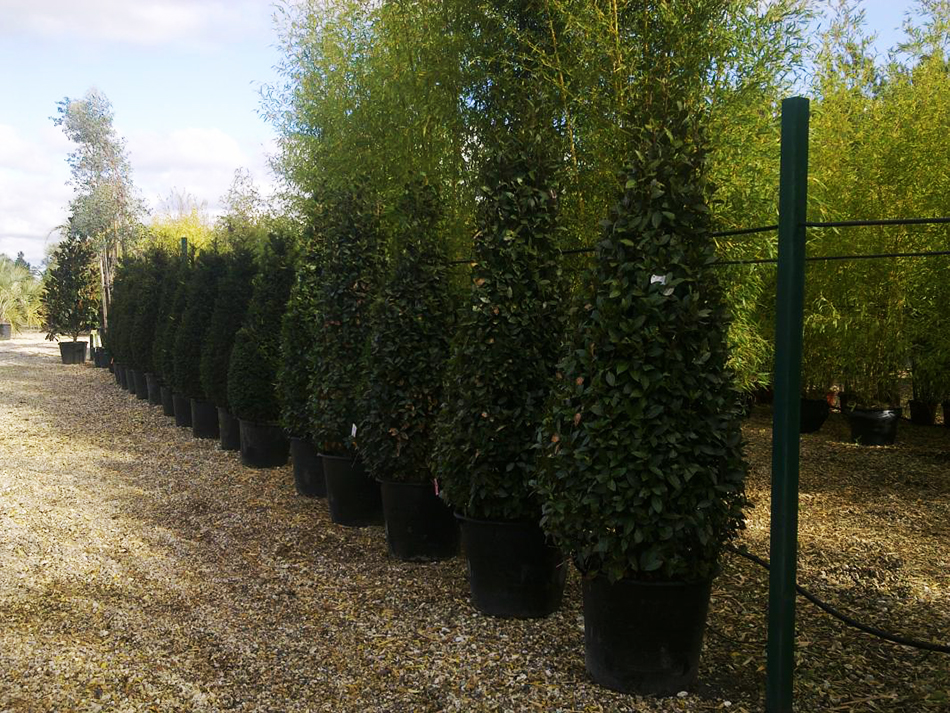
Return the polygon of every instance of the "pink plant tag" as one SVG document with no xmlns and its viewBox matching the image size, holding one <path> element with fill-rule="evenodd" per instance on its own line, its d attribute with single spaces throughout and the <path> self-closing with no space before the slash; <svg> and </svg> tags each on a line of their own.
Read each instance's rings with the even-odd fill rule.
<svg viewBox="0 0 950 713">
<path fill-rule="evenodd" d="M 433 480 L 434 490 L 435 495 L 438 496 L 440 492 L 439 487 L 438 479 L 434 478 Z"/>
</svg>

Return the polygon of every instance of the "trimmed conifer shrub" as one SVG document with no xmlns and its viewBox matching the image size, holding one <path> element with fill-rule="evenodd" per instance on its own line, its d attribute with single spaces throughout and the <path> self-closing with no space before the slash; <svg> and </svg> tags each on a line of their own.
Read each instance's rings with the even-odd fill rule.
<svg viewBox="0 0 950 713">
<path fill-rule="evenodd" d="M 175 336 L 174 347 L 174 387 L 183 396 L 202 400 L 206 397 L 201 381 L 201 356 L 213 309 L 219 283 L 225 268 L 223 256 L 214 251 L 207 251 L 199 254 L 191 274 L 187 291 L 186 304 Z"/>
<path fill-rule="evenodd" d="M 280 416 L 280 406 L 276 391 L 277 372 L 280 364 L 280 334 L 281 320 L 286 307 L 295 273 L 293 237 L 284 229 L 271 233 L 263 247 L 258 270 L 253 282 L 253 292 L 243 325 L 235 337 L 230 358 L 227 381 L 228 402 L 233 415 L 244 420 L 265 424 L 275 424 Z"/>
<path fill-rule="evenodd" d="M 226 272 L 219 285 L 206 337 L 201 355 L 200 376 L 204 395 L 218 406 L 228 408 L 227 379 L 231 352 L 235 337 L 245 317 L 252 294 L 252 286 L 257 267 L 253 252 L 247 247 L 239 246 L 225 256 Z"/>
<path fill-rule="evenodd" d="M 116 361 L 134 369 L 139 369 L 132 347 L 135 317 L 143 271 L 143 264 L 141 258 L 126 256 L 117 267 L 112 288 L 111 311 L 109 317 L 109 326 L 107 334 L 107 345 Z"/>
<path fill-rule="evenodd" d="M 280 364 L 278 370 L 277 391 L 281 409 L 280 420 L 282 426 L 291 436 L 308 439 L 311 435 L 309 412 L 310 364 L 310 352 L 314 345 L 317 317 L 313 304 L 314 291 L 318 288 L 321 275 L 320 264 L 319 243 L 310 235 L 304 242 L 305 247 L 298 264 L 295 279 L 281 324 Z"/>
<path fill-rule="evenodd" d="M 391 272 L 370 310 L 370 346 L 367 367 L 367 385 L 363 397 L 363 418 L 358 437 L 360 454 L 371 475 L 376 478 L 402 482 L 427 482 L 432 480 L 431 468 L 435 423 L 442 401 L 442 382 L 448 358 L 457 302 L 448 280 L 446 248 L 437 229 L 440 216 L 439 194 L 432 186 L 420 181 L 408 186 L 397 209 L 396 258 Z"/>
<path fill-rule="evenodd" d="M 166 386 L 174 389 L 175 371 L 175 344 L 178 327 L 187 303 L 188 290 L 192 267 L 190 257 L 174 260 L 166 278 L 153 347 L 153 366 Z"/>
<path fill-rule="evenodd" d="M 314 340 L 309 367 L 311 377 L 309 411 L 314 443 L 322 453 L 336 455 L 353 454 L 355 446 L 351 429 L 361 422 L 361 395 L 369 333 L 368 310 L 381 265 L 379 223 L 374 207 L 359 194 L 339 194 L 332 198 L 321 222 L 322 240 L 319 284 L 313 295 L 313 310 L 316 318 Z"/>
<path fill-rule="evenodd" d="M 563 289 L 558 259 L 558 173 L 561 158 L 552 150 L 551 133 L 533 110 L 520 120 L 519 132 L 497 131 L 493 150 L 484 162 L 478 185 L 483 186 L 477 209 L 477 223 L 469 307 L 463 312 L 454 336 L 445 387 L 445 405 L 437 427 L 436 466 L 446 499 L 459 512 L 474 519 L 539 521 L 541 508 L 528 483 L 534 474 L 537 450 L 534 446 L 559 355 L 565 323 L 560 307 Z"/>
<path fill-rule="evenodd" d="M 670 581 L 707 581 L 716 573 L 723 546 L 742 527 L 745 477 L 737 390 L 727 366 L 729 317 L 711 264 L 715 259 L 704 167 L 707 148 L 699 120 L 701 109 L 680 103 L 640 129 L 630 165 L 625 168 L 625 189 L 597 249 L 596 260 L 587 279 L 590 291 L 579 312 L 574 341 L 559 365 L 553 407 L 541 430 L 544 455 L 536 485 L 544 503 L 543 527 L 588 576 L 605 575 L 613 582 L 623 578 Z"/>
<path fill-rule="evenodd" d="M 148 250 L 142 258 L 142 268 L 138 277 L 141 281 L 136 290 L 135 310 L 130 335 L 132 361 L 136 368 L 146 372 L 153 372 L 153 347 L 155 335 L 155 326 L 158 320 L 167 273 L 170 269 L 171 259 L 165 250 L 155 247 Z"/>
</svg>

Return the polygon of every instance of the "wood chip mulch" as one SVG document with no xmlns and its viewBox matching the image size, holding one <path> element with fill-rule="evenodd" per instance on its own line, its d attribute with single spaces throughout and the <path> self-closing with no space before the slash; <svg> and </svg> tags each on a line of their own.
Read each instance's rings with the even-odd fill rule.
<svg viewBox="0 0 950 713">
<path fill-rule="evenodd" d="M 347 529 L 330 523 L 325 501 L 296 496 L 290 467 L 258 471 L 241 466 L 237 454 L 219 451 L 216 442 L 195 439 L 154 407 L 117 388 L 108 370 L 59 364 L 58 348 L 35 334 L 0 343 L 0 713 L 46 711 L 724 711 L 752 713 L 764 709 L 767 572 L 730 554 L 715 585 L 699 683 L 690 694 L 661 700 L 620 695 L 590 683 L 584 670 L 579 578 L 571 572 L 562 610 L 543 621 L 503 621 L 482 616 L 469 605 L 464 559 L 437 564 L 403 564 L 388 557 L 383 528 Z M 802 437 L 799 583 L 860 621 L 907 636 L 950 645 L 950 428 L 901 425 L 898 446 L 872 448 L 849 445 L 843 417 L 834 414 L 819 434 Z M 799 598 L 795 703 L 801 712 L 850 711 L 950 712 L 950 656 L 886 643 L 847 627 Z M 742 543 L 752 552 L 768 557 L 770 477 L 770 413 L 759 405 L 745 427 L 752 470 L 748 489 L 755 504 Z"/>
</svg>

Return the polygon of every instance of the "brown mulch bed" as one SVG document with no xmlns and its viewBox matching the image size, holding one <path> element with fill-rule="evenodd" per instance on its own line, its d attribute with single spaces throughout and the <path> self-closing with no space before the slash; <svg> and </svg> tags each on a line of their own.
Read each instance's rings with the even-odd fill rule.
<svg viewBox="0 0 950 713">
<path fill-rule="evenodd" d="M 330 524 L 325 502 L 295 495 L 290 467 L 253 471 L 209 441 L 196 440 L 153 407 L 116 387 L 108 370 L 60 365 L 56 346 L 30 334 L 0 346 L 0 711 L 758 711 L 763 708 L 767 572 L 730 554 L 715 587 L 699 683 L 691 694 L 664 700 L 641 699 L 604 690 L 588 681 L 584 668 L 579 581 L 572 571 L 561 611 L 542 621 L 503 621 L 481 616 L 469 605 L 464 561 L 407 565 L 388 558 L 383 528 L 347 529 Z M 827 601 L 868 624 L 930 641 L 950 644 L 950 429 L 901 425 L 898 446 L 877 448 L 848 445 L 846 424 L 835 414 L 820 433 L 802 438 L 799 582 Z M 848 628 L 799 598 L 796 698 L 799 711 L 950 711 L 950 656 L 893 645 Z M 769 410 L 758 406 L 745 428 L 752 471 L 748 487 L 755 506 L 742 542 L 756 554 L 768 555 L 770 444 Z"/>
</svg>

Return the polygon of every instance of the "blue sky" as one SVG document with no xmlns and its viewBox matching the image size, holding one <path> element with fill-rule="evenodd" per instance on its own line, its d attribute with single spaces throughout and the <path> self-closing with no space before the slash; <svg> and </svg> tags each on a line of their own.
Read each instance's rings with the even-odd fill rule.
<svg viewBox="0 0 950 713">
<path fill-rule="evenodd" d="M 267 168 L 267 157 L 274 149 L 274 132 L 259 115 L 259 86 L 276 80 L 274 65 L 279 61 L 270 0 L 0 0 L 0 188 L 0 252 L 13 256 L 21 249 L 33 264 L 42 260 L 47 244 L 58 239 L 51 231 L 66 219 L 66 206 L 72 194 L 65 158 L 72 146 L 48 118 L 56 114 L 56 102 L 67 96 L 79 99 L 91 86 L 103 91 L 113 104 L 116 130 L 126 139 L 137 186 L 154 212 L 171 190 L 186 191 L 207 204 L 210 216 L 215 214 L 237 168 L 247 168 L 265 194 L 275 183 Z M 912 0 L 867 0 L 864 4 L 870 29 L 878 31 L 881 54 L 900 37 L 899 26 Z"/>
</svg>

